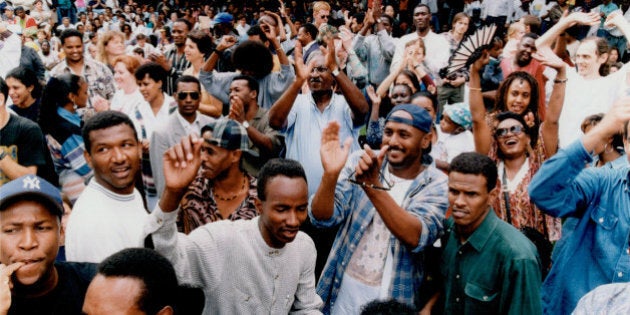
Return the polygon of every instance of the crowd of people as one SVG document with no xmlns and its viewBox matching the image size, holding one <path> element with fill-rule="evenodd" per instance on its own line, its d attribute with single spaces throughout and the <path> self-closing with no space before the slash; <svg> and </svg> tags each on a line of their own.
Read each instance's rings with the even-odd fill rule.
<svg viewBox="0 0 630 315">
<path fill-rule="evenodd" d="M 630 312 L 630 260 L 629 169 L 630 69 L 626 67 L 630 20 L 628 2 L 607 0 L 462 0 L 241 1 L 0 0 L 0 314 L 441 314 L 601 314 Z M 497 28 L 483 43 L 478 33 L 488 24 Z"/>
</svg>

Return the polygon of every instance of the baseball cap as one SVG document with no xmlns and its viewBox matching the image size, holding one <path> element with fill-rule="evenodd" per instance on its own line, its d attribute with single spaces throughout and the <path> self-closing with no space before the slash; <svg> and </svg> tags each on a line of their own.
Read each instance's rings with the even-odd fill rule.
<svg viewBox="0 0 630 315">
<path fill-rule="evenodd" d="M 62 199 L 60 191 L 54 186 L 45 180 L 35 175 L 25 175 L 0 186 L 0 209 L 3 209 L 18 199 L 31 200 L 32 198 L 36 198 L 47 203 L 48 209 L 52 214 L 61 218 L 64 212 Z"/>
<path fill-rule="evenodd" d="M 232 15 L 228 13 L 224 12 L 222 12 L 218 14 L 214 17 L 213 24 L 227 23 L 231 23 L 234 20 Z"/>
<path fill-rule="evenodd" d="M 470 110 L 468 104 L 462 103 L 457 103 L 444 106 L 444 115 L 446 115 L 455 123 L 461 126 L 466 129 L 470 129 L 472 126 L 472 118 Z"/>
<path fill-rule="evenodd" d="M 212 135 L 211 139 L 203 138 L 207 142 L 213 144 L 225 149 L 232 150 L 239 150 L 252 156 L 258 157 L 258 153 L 249 149 L 249 140 L 246 129 L 241 124 L 234 120 L 227 118 L 220 118 L 202 127 L 201 132 L 202 136 L 207 131 L 211 131 Z"/>
<path fill-rule="evenodd" d="M 430 132 L 432 127 L 432 119 L 428 112 L 423 108 L 416 105 L 410 104 L 402 104 L 394 106 L 394 107 L 387 116 L 386 121 L 391 121 L 395 122 L 402 123 L 412 126 L 426 133 Z M 398 111 L 403 111 L 409 113 L 412 117 L 411 119 L 402 117 L 392 116 L 393 112 L 394 113 Z"/>
</svg>

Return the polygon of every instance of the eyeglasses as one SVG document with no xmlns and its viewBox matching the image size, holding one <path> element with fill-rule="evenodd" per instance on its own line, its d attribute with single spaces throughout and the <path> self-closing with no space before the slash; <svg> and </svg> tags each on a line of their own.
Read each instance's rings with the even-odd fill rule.
<svg viewBox="0 0 630 315">
<path fill-rule="evenodd" d="M 504 137 L 506 136 L 510 133 L 514 135 L 519 135 L 523 133 L 524 131 L 524 127 L 520 125 L 515 125 L 508 128 L 500 128 L 496 129 L 495 133 L 495 137 Z"/>
<path fill-rule="evenodd" d="M 329 71 L 329 69 L 325 66 L 317 66 L 319 67 L 315 67 L 311 70 L 314 71 L 321 74 L 321 73 L 325 73 Z"/>
<path fill-rule="evenodd" d="M 188 96 L 190 96 L 192 100 L 198 100 L 200 95 L 199 92 L 195 91 L 191 91 L 187 92 L 185 91 L 181 91 L 183 92 L 178 92 L 177 95 L 179 100 L 183 100 L 187 99 Z"/>
<path fill-rule="evenodd" d="M 323 15 L 319 17 L 321 18 L 319 19 L 327 19 L 331 16 L 329 15 Z"/>
<path fill-rule="evenodd" d="M 389 191 L 395 185 L 386 180 L 382 172 L 379 169 L 379 177 L 385 185 L 381 186 L 376 186 L 372 184 L 368 184 L 364 182 L 360 182 L 356 180 L 355 175 L 356 171 L 353 171 L 347 179 L 347 181 L 353 184 L 359 185 L 364 187 L 368 187 L 373 189 L 385 191 Z"/>
</svg>

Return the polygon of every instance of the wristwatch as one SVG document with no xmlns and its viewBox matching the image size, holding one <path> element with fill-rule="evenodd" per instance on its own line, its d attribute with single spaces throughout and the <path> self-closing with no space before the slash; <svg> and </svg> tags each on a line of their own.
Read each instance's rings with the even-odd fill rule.
<svg viewBox="0 0 630 315">
<path fill-rule="evenodd" d="M 3 158 L 7 155 L 6 150 L 5 148 L 0 148 L 0 160 L 5 159 Z"/>
<path fill-rule="evenodd" d="M 337 77 L 338 76 L 340 72 L 338 68 L 332 71 L 332 73 L 333 77 Z"/>
<path fill-rule="evenodd" d="M 249 122 L 248 121 L 244 121 L 242 124 L 245 129 L 249 128 L 250 126 Z"/>
</svg>

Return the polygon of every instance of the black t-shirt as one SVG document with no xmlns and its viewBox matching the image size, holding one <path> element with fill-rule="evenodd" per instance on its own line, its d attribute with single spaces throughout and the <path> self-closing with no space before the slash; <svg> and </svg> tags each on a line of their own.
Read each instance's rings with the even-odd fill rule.
<svg viewBox="0 0 630 315">
<path fill-rule="evenodd" d="M 92 279 L 96 273 L 96 264 L 88 263 L 63 263 L 56 262 L 55 266 L 57 269 L 59 280 L 56 288 L 47 295 L 37 298 L 32 298 L 26 299 L 13 296 L 11 306 L 8 313 L 10 315 L 36 315 L 40 314 L 59 315 L 65 315 L 82 314 L 82 307 L 86 291 Z"/>
<path fill-rule="evenodd" d="M 38 123 L 39 116 L 40 110 L 40 104 L 39 99 L 36 99 L 34 103 L 30 106 L 26 108 L 21 108 L 15 105 L 10 105 L 9 108 L 15 112 L 17 114 L 22 117 L 27 118 L 32 121 L 36 123 Z"/>
<path fill-rule="evenodd" d="M 0 147 L 4 148 L 10 157 L 23 167 L 34 166 L 38 167 L 37 175 L 49 181 L 54 185 L 57 185 L 57 178 L 45 140 L 40 127 L 35 123 L 26 118 L 16 115 L 11 114 L 8 123 L 0 129 Z M 0 186 L 9 181 L 8 177 L 0 170 Z"/>
</svg>

